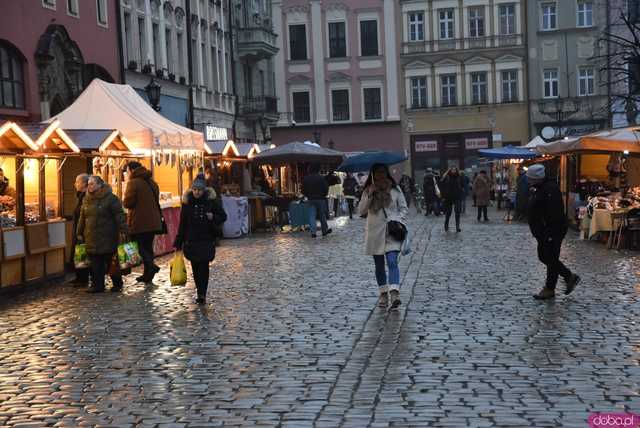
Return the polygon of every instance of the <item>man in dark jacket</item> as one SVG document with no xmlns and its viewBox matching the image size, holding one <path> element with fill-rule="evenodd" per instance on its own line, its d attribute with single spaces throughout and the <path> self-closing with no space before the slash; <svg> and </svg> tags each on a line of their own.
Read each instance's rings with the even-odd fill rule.
<svg viewBox="0 0 640 428">
<path fill-rule="evenodd" d="M 349 214 L 349 218 L 352 219 L 353 217 L 354 206 L 354 202 L 357 196 L 357 189 L 358 185 L 357 181 L 351 173 L 347 173 L 347 176 L 342 184 L 343 188 L 343 193 L 348 205 Z"/>
<path fill-rule="evenodd" d="M 76 230 L 80 216 L 81 209 L 87 190 L 89 175 L 85 173 L 77 175 L 74 185 L 77 193 L 77 202 L 73 216 L 73 224 L 74 230 Z M 87 287 L 89 280 L 89 268 L 75 268 L 76 277 L 73 285 L 76 287 Z M 77 244 L 77 237 L 75 233 L 73 236 L 73 249 Z"/>
<path fill-rule="evenodd" d="M 539 260 L 547 266 L 547 277 L 545 286 L 534 298 L 540 300 L 546 300 L 555 297 L 555 289 L 559 276 L 563 277 L 566 282 L 565 294 L 570 294 L 579 282 L 581 277 L 572 273 L 559 259 L 562 243 L 568 229 L 568 223 L 565 213 L 561 191 L 556 183 L 546 177 L 544 165 L 537 164 L 530 167 L 527 172 L 527 176 L 530 186 L 530 196 L 528 217 L 531 233 L 536 239 Z"/>
<path fill-rule="evenodd" d="M 449 231 L 449 221 L 453 209 L 455 212 L 456 232 L 461 232 L 460 225 L 460 216 L 462 208 L 462 199 L 464 196 L 463 182 L 457 167 L 451 167 L 443 176 L 440 187 L 444 204 L 445 216 L 445 231 Z"/>
<path fill-rule="evenodd" d="M 439 191 L 435 177 L 432 169 L 428 168 L 425 173 L 423 180 L 423 194 L 425 206 L 425 216 L 427 216 L 433 212 L 437 216 L 439 216 L 440 212 L 438 204 L 438 195 Z"/>
<path fill-rule="evenodd" d="M 312 238 L 316 238 L 317 224 L 316 220 L 319 215 L 322 231 L 324 237 L 333 231 L 327 227 L 327 206 L 328 184 L 325 178 L 319 174 L 319 167 L 316 165 L 312 165 L 307 176 L 303 179 L 302 188 L 303 195 L 308 199 L 307 204 L 309 208 L 309 220 Z"/>
<path fill-rule="evenodd" d="M 527 177 L 523 167 L 521 167 L 517 170 L 519 175 L 517 179 L 516 202 L 516 220 L 521 221 L 526 220 L 527 216 L 527 208 L 529 197 L 529 185 Z"/>
<path fill-rule="evenodd" d="M 128 211 L 128 224 L 131 238 L 138 243 L 139 251 L 143 261 L 144 269 L 143 274 L 136 279 L 140 282 L 152 283 L 155 274 L 159 271 L 159 267 L 154 264 L 154 258 L 153 243 L 155 235 L 162 231 L 162 215 L 159 205 L 159 187 L 152 179 L 152 173 L 138 162 L 132 161 L 127 164 L 127 171 L 129 176 L 123 200 L 123 205 Z"/>
<path fill-rule="evenodd" d="M 111 188 L 98 176 L 91 176 L 88 182 L 87 193 L 80 211 L 80 215 L 76 232 L 78 241 L 85 243 L 90 263 L 92 285 L 87 291 L 91 293 L 103 292 L 105 288 L 105 278 L 117 249 L 118 244 L 126 238 L 127 232 L 126 217 L 121 203 L 118 197 L 112 193 Z M 118 273 L 111 276 L 113 287 L 112 291 L 121 291 L 123 283 L 121 275 Z"/>
</svg>

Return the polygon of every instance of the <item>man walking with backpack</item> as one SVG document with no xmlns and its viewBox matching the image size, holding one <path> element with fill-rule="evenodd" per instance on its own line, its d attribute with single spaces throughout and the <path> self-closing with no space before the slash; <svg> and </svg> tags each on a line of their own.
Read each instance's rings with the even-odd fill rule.
<svg viewBox="0 0 640 428">
<path fill-rule="evenodd" d="M 132 239 L 137 242 L 144 266 L 143 275 L 137 278 L 138 282 L 151 283 L 159 268 L 154 262 L 153 240 L 156 234 L 165 233 L 163 223 L 162 215 L 159 203 L 159 187 L 152 179 L 152 173 L 137 161 L 128 162 L 126 169 L 129 177 L 123 200 L 123 205 L 128 211 L 128 220 L 129 232 Z"/>
</svg>

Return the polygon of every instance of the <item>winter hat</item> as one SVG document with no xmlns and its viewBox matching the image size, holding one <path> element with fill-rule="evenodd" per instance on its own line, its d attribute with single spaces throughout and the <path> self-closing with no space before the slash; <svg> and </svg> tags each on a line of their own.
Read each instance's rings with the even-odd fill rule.
<svg viewBox="0 0 640 428">
<path fill-rule="evenodd" d="M 544 165 L 540 164 L 536 164 L 529 167 L 529 168 L 527 172 L 527 177 L 530 179 L 536 180 L 540 180 L 545 178 L 545 169 Z"/>
<path fill-rule="evenodd" d="M 203 174 L 198 174 L 194 180 L 191 187 L 193 189 L 198 189 L 202 190 L 206 188 L 206 182 Z"/>
</svg>

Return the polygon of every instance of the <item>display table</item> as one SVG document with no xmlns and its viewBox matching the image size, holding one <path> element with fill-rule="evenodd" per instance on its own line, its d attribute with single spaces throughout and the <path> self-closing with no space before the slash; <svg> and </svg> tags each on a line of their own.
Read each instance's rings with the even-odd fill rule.
<svg viewBox="0 0 640 428">
<path fill-rule="evenodd" d="M 615 230 L 619 227 L 619 223 L 613 225 L 612 214 L 625 214 L 629 210 L 619 210 L 613 211 L 605 209 L 594 209 L 592 217 L 590 221 L 589 228 L 589 240 L 595 235 L 600 232 L 611 232 Z"/>
<path fill-rule="evenodd" d="M 222 201 L 223 207 L 227 216 L 227 219 L 223 227 L 223 238 L 237 238 L 249 233 L 249 205 L 247 197 L 236 197 L 226 196 L 222 195 Z"/>
</svg>

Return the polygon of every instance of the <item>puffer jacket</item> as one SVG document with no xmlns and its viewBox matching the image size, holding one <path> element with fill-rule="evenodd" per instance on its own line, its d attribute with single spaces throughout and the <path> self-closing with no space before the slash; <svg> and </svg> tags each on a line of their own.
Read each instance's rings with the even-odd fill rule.
<svg viewBox="0 0 640 428">
<path fill-rule="evenodd" d="M 568 230 L 568 220 L 565 214 L 564 205 L 562 194 L 557 184 L 553 180 L 548 180 L 539 185 L 535 185 L 530 188 L 530 196 L 528 208 L 528 219 L 531 232 L 536 239 L 542 241 L 563 238 L 566 234 Z"/>
<path fill-rule="evenodd" d="M 87 192 L 81 208 L 76 232 L 78 236 L 86 245 L 88 254 L 110 254 L 115 253 L 119 242 L 120 234 L 127 234 L 128 230 L 125 213 L 121 203 L 118 197 L 112 193 L 111 187 L 105 184 L 102 188 L 93 193 Z"/>
<path fill-rule="evenodd" d="M 159 190 L 158 186 L 152 179 L 152 175 L 150 171 L 143 167 L 139 167 L 133 171 L 127 184 L 123 200 L 123 205 L 128 211 L 128 223 L 131 234 L 135 234 L 156 232 L 160 232 L 162 228 L 161 218 L 161 213 L 159 209 Z"/>
</svg>

